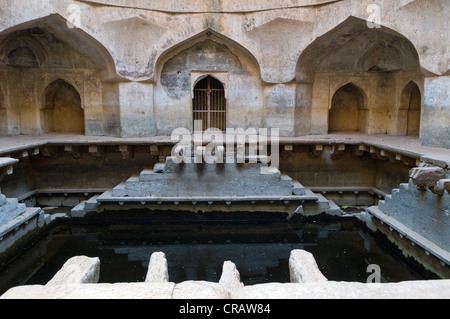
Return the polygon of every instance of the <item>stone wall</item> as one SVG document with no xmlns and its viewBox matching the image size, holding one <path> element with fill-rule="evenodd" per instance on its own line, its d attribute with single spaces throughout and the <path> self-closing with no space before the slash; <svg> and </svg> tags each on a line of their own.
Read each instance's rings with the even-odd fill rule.
<svg viewBox="0 0 450 319">
<path fill-rule="evenodd" d="M 450 79 L 449 75 L 444 77 L 433 77 L 425 79 L 425 92 L 422 118 L 421 137 L 423 144 L 429 146 L 450 148 L 450 124 L 450 93 L 449 95 Z"/>
<path fill-rule="evenodd" d="M 368 134 L 419 135 L 425 145 L 447 147 L 448 105 L 444 92 L 448 84 L 445 76 L 448 72 L 448 34 L 441 31 L 448 29 L 449 3 L 444 0 L 438 0 L 429 5 L 427 0 L 403 1 L 396 3 L 387 0 L 378 2 L 380 28 L 367 23 L 373 12 L 372 1 L 275 1 L 268 4 L 253 1 L 233 7 L 221 2 L 192 1 L 179 8 L 174 2 L 164 3 L 137 1 L 118 6 L 109 6 L 110 1 L 117 4 L 120 0 L 86 1 L 27 1 L 27 10 L 23 10 L 23 1 L 7 1 L 8 15 L 3 15 L 0 33 L 1 50 L 0 55 L 0 132 L 4 135 L 46 133 L 45 90 L 50 83 L 60 79 L 70 84 L 80 95 L 85 135 L 142 136 L 169 135 L 174 127 L 192 128 L 192 89 L 197 80 L 207 75 L 214 76 L 224 84 L 227 101 L 227 124 L 231 127 L 278 127 L 282 136 L 325 134 L 330 130 L 358 130 Z M 358 111 L 358 127 L 332 123 L 336 115 L 330 113 L 335 93 L 348 84 L 358 87 L 364 100 Z M 417 87 L 411 96 L 410 82 Z"/>
</svg>

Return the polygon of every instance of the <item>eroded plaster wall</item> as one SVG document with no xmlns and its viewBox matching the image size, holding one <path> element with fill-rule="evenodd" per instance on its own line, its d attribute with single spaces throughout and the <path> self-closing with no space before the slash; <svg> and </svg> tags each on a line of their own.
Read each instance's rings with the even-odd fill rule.
<svg viewBox="0 0 450 319">
<path fill-rule="evenodd" d="M 429 146 L 450 148 L 450 96 L 449 92 L 450 82 L 450 76 L 441 77 L 425 78 L 425 87 L 423 109 L 422 113 L 421 138 L 424 144 Z"/>
</svg>

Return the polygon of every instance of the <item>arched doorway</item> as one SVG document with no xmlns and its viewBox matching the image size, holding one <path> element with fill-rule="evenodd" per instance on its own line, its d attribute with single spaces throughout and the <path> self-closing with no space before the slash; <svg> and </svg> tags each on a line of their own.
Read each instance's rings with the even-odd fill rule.
<svg viewBox="0 0 450 319">
<path fill-rule="evenodd" d="M 194 88 L 193 109 L 193 118 L 194 122 L 200 120 L 202 121 L 202 130 L 205 130 L 209 128 L 216 128 L 223 131 L 226 131 L 226 106 L 225 91 L 221 82 L 211 76 L 208 76 L 198 82 Z"/>
<path fill-rule="evenodd" d="M 401 94 L 401 98 L 400 117 L 401 115 L 401 111 L 406 111 L 406 115 L 404 119 L 406 126 L 403 130 L 407 136 L 419 136 L 420 130 L 421 106 L 421 95 L 420 90 L 416 84 L 411 81 L 406 85 Z"/>
<path fill-rule="evenodd" d="M 79 133 L 84 134 L 85 130 L 84 121 L 84 112 L 82 108 L 80 95 L 72 85 L 60 79 L 50 84 L 45 91 L 45 104 L 41 116 L 43 133 L 44 132 Z"/>
<path fill-rule="evenodd" d="M 329 112 L 329 132 L 356 131 L 366 132 L 367 110 L 365 110 L 365 104 L 364 93 L 358 87 L 351 83 L 343 86 L 339 89 L 334 94 Z"/>
</svg>

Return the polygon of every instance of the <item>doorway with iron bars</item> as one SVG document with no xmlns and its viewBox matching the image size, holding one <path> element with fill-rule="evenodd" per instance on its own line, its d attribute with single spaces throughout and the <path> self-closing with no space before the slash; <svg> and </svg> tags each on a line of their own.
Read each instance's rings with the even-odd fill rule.
<svg viewBox="0 0 450 319">
<path fill-rule="evenodd" d="M 193 117 L 194 123 L 197 121 L 202 121 L 202 130 L 204 131 L 210 128 L 215 128 L 225 132 L 226 128 L 226 103 L 224 87 L 220 81 L 211 76 L 208 76 L 198 82 L 194 88 L 193 109 Z"/>
</svg>

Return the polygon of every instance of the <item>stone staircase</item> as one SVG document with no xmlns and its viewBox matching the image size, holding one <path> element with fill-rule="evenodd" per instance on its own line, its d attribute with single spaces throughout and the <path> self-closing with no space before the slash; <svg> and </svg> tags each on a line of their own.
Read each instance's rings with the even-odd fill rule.
<svg viewBox="0 0 450 319">
<path fill-rule="evenodd" d="M 18 199 L 14 198 L 7 198 L 3 196 L 5 195 L 0 195 L 0 197 L 4 197 L 0 199 L 0 225 L 3 225 L 9 222 L 21 214 L 26 211 L 26 205 L 18 202 Z"/>
<path fill-rule="evenodd" d="M 275 206 L 282 207 L 281 211 L 288 211 L 308 215 L 314 215 L 325 213 L 332 215 L 341 215 L 341 210 L 337 205 L 320 194 L 316 194 L 306 188 L 302 184 L 277 170 L 265 175 L 267 165 L 260 163 L 215 163 L 211 164 L 205 163 L 197 164 L 193 162 L 177 164 L 168 156 L 166 162 L 157 164 L 151 169 L 146 169 L 99 196 L 82 203 L 72 210 L 72 217 L 82 217 L 89 211 L 113 209 L 112 205 L 138 205 L 142 206 L 168 204 L 175 206 L 182 204 L 187 204 L 191 206 L 209 205 L 208 210 L 213 210 L 219 205 L 230 206 L 229 210 L 236 210 L 243 209 L 247 206 L 253 206 L 252 211 L 267 211 L 269 206 Z M 236 207 L 236 203 L 242 206 Z"/>
<path fill-rule="evenodd" d="M 398 188 L 392 190 L 391 194 L 385 196 L 385 199 L 379 201 L 378 206 L 372 206 L 367 209 L 368 213 L 388 225 L 391 230 L 395 229 L 399 233 L 401 238 L 406 238 L 424 249 L 427 254 L 431 253 L 437 257 L 446 264 L 450 264 L 450 198 L 447 186 L 447 177 L 444 170 L 427 167 L 420 167 L 411 170 L 409 182 L 400 184 Z"/>
</svg>

